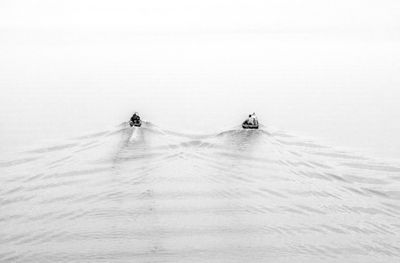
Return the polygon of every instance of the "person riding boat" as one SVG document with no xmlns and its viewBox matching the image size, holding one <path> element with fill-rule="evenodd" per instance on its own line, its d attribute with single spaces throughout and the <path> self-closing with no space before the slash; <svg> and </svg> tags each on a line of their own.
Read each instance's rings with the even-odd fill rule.
<svg viewBox="0 0 400 263">
<path fill-rule="evenodd" d="M 246 122 L 248 123 L 246 124 L 253 125 L 258 125 L 258 120 L 255 114 L 255 113 L 251 114 L 250 114 Z"/>
<path fill-rule="evenodd" d="M 247 120 L 247 124 L 252 125 L 254 125 L 255 120 L 253 116 L 250 114 Z"/>
<path fill-rule="evenodd" d="M 258 129 L 258 120 L 255 114 L 255 113 L 251 114 L 250 114 L 247 119 L 243 122 L 242 127 L 245 129 Z"/>
<path fill-rule="evenodd" d="M 257 118 L 255 113 L 253 111 L 253 114 L 251 116 L 253 120 L 254 125 L 258 125 L 258 118 Z"/>
<path fill-rule="evenodd" d="M 136 111 L 130 119 L 130 123 L 129 121 L 131 127 L 134 126 L 139 126 L 141 125 L 141 121 L 140 117 Z"/>
</svg>

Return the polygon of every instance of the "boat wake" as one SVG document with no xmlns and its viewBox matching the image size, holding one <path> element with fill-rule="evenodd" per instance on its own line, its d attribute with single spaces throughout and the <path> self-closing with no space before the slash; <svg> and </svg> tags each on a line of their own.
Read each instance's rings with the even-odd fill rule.
<svg viewBox="0 0 400 263">
<path fill-rule="evenodd" d="M 142 128 L 130 127 L 126 122 L 112 129 L 70 139 L 61 144 L 33 149 L 22 153 L 16 158 L 1 161 L 0 192 L 0 262 L 7 262 L 281 262 L 301 260 L 311 262 L 398 262 L 400 255 L 400 165 L 383 162 L 309 141 L 283 132 L 270 132 L 265 129 L 253 130 L 234 129 L 210 134 L 188 134 L 165 130 L 149 122 L 143 122 Z"/>
</svg>

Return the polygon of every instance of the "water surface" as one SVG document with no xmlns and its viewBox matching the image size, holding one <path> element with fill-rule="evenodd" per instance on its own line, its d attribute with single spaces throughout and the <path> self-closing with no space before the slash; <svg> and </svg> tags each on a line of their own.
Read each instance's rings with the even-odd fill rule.
<svg viewBox="0 0 400 263">
<path fill-rule="evenodd" d="M 291 262 L 299 260 L 307 262 L 398 262 L 400 255 L 400 166 L 394 163 L 382 162 L 313 142 L 279 131 L 272 131 L 266 128 L 258 130 L 244 130 L 237 128 L 220 132 L 196 135 L 162 129 L 147 121 L 142 128 L 131 128 L 125 123 L 111 129 L 73 138 L 58 144 L 30 149 L 0 162 L 0 262 L 270 262 Z"/>
</svg>

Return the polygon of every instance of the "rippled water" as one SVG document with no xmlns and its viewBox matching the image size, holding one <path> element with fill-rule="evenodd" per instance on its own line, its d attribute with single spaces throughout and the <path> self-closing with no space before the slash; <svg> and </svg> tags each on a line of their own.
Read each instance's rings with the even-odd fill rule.
<svg viewBox="0 0 400 263">
<path fill-rule="evenodd" d="M 192 135 L 163 130 L 148 122 L 141 128 L 131 128 L 125 123 L 114 129 L 71 139 L 62 144 L 27 151 L 0 163 L 0 262 L 282 262 L 292 262 L 300 260 L 307 262 L 400 262 L 400 165 L 384 163 L 315 143 L 281 132 L 235 129 L 216 134 Z"/>
</svg>

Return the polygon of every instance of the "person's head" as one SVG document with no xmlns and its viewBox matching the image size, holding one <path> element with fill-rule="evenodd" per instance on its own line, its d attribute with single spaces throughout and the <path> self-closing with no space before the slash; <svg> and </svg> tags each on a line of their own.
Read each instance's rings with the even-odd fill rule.
<svg viewBox="0 0 400 263">
<path fill-rule="evenodd" d="M 249 117 L 253 116 L 251 115 L 250 113 Z"/>
</svg>

